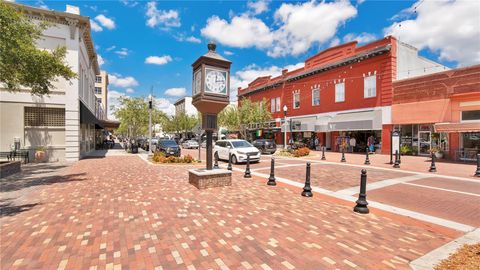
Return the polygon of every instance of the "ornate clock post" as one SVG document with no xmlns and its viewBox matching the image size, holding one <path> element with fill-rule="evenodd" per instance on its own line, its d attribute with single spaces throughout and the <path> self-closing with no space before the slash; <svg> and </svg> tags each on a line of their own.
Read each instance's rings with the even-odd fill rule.
<svg viewBox="0 0 480 270">
<path fill-rule="evenodd" d="M 202 115 L 202 127 L 205 131 L 207 136 L 206 166 L 207 170 L 212 170 L 212 135 L 214 130 L 217 130 L 217 114 L 229 104 L 229 96 L 230 70 L 231 62 L 220 55 L 216 52 L 216 45 L 211 42 L 208 45 L 208 52 L 196 60 L 192 65 L 193 73 L 192 96 L 192 103 Z"/>
<path fill-rule="evenodd" d="M 206 169 L 193 169 L 189 170 L 189 183 L 200 189 L 214 187 L 231 186 L 231 170 L 217 168 L 213 169 L 212 158 L 212 132 L 217 129 L 217 114 L 225 107 L 229 104 L 229 85 L 230 81 L 229 77 L 231 62 L 216 53 L 216 45 L 213 43 L 209 43 L 207 53 L 197 59 L 192 65 L 193 70 L 192 103 L 202 114 L 202 127 L 205 131 L 207 136 L 207 146 Z"/>
</svg>

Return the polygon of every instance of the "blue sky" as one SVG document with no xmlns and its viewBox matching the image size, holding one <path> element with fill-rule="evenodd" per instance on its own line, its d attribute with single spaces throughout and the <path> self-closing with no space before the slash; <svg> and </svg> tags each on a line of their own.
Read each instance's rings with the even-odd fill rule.
<svg viewBox="0 0 480 270">
<path fill-rule="evenodd" d="M 80 7 L 81 15 L 91 17 L 93 40 L 102 59 L 101 68 L 110 74 L 110 103 L 115 104 L 119 95 L 139 96 L 148 94 L 152 85 L 157 99 L 157 106 L 169 113 L 173 112 L 173 102 L 182 96 L 191 93 L 191 63 L 205 52 L 208 40 L 216 40 L 218 52 L 233 62 L 232 69 L 232 88 L 245 85 L 257 76 L 279 73 L 282 68 L 300 67 L 305 59 L 326 48 L 352 40 L 367 43 L 391 33 L 420 49 L 420 54 L 451 67 L 479 64 L 480 57 L 480 3 L 475 1 L 375 1 L 371 0 L 353 1 L 290 1 L 286 2 L 265 0 L 257 1 L 42 1 L 16 1 L 25 4 L 64 11 L 66 3 Z"/>
</svg>

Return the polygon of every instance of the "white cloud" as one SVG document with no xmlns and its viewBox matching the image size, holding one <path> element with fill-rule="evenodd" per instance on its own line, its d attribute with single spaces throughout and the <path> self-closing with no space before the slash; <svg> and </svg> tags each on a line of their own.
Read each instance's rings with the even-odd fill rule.
<svg viewBox="0 0 480 270">
<path fill-rule="evenodd" d="M 185 41 L 193 43 L 201 43 L 201 41 L 200 39 L 193 36 L 185 36 L 184 34 L 180 34 L 176 36 L 175 35 L 175 39 L 181 42 Z"/>
<path fill-rule="evenodd" d="M 225 50 L 224 53 L 225 55 L 229 56 L 234 55 L 234 53 L 230 51 Z"/>
<path fill-rule="evenodd" d="M 116 47 L 115 45 L 112 46 L 105 49 L 107 52 L 114 50 Z"/>
<path fill-rule="evenodd" d="M 339 27 L 347 21 L 357 15 L 357 10 L 349 1 L 325 2 L 318 2 L 313 1 L 297 4 L 283 3 L 274 13 L 275 22 L 273 27 L 269 28 L 262 20 L 251 15 L 248 12 L 237 16 L 233 16 L 229 22 L 216 16 L 209 17 L 206 25 L 201 31 L 202 35 L 208 38 L 228 46 L 240 48 L 254 47 L 266 50 L 268 55 L 272 57 L 277 57 L 291 55 L 298 55 L 305 52 L 313 45 L 321 45 L 331 40 L 335 35 Z"/>
<path fill-rule="evenodd" d="M 349 33 L 344 36 L 343 39 L 344 42 L 348 42 L 356 40 L 360 44 L 372 42 L 378 38 L 373 34 L 364 32 L 359 34 L 358 35 L 353 33 Z"/>
<path fill-rule="evenodd" d="M 333 40 L 332 38 L 329 44 L 329 47 L 333 47 L 339 45 L 341 41 L 338 37 L 334 37 Z"/>
<path fill-rule="evenodd" d="M 125 92 L 130 94 L 135 92 L 135 90 L 131 88 L 127 88 L 126 90 L 127 91 Z"/>
<path fill-rule="evenodd" d="M 146 15 L 148 19 L 146 23 L 149 27 L 154 27 L 159 26 L 162 28 L 179 27 L 181 26 L 180 17 L 178 11 L 174 10 L 157 10 L 157 2 L 152 1 L 147 4 L 147 10 Z"/>
<path fill-rule="evenodd" d="M 175 113 L 175 107 L 168 99 L 162 98 L 155 98 L 154 101 L 154 106 L 156 107 L 160 110 L 164 112 L 168 115 L 174 115 Z"/>
<path fill-rule="evenodd" d="M 247 6 L 252 12 L 252 13 L 256 15 L 268 11 L 268 7 L 269 1 L 267 0 L 259 0 L 257 1 L 249 1 L 247 2 Z"/>
<path fill-rule="evenodd" d="M 121 75 L 117 74 L 110 74 L 109 77 L 109 81 L 111 85 L 123 88 L 127 88 L 134 87 L 139 85 L 138 81 L 133 77 L 132 76 L 122 77 Z"/>
<path fill-rule="evenodd" d="M 187 94 L 186 88 L 182 88 L 184 87 L 180 88 L 171 88 L 166 90 L 165 93 L 165 94 L 169 96 L 180 97 L 186 96 Z"/>
<path fill-rule="evenodd" d="M 210 17 L 207 21 L 207 25 L 201 30 L 201 34 L 206 37 L 228 46 L 242 48 L 252 47 L 263 48 L 269 47 L 273 41 L 273 35 L 265 23 L 259 19 L 244 14 L 244 15 L 233 17 L 230 23 L 216 16 Z"/>
<path fill-rule="evenodd" d="M 103 58 L 100 54 L 97 54 L 97 59 L 99 67 L 100 66 L 102 66 L 105 62 Z"/>
<path fill-rule="evenodd" d="M 120 58 L 124 58 L 124 57 L 128 56 L 130 51 L 126 48 L 122 48 L 119 50 L 115 51 L 115 53 L 119 55 Z"/>
<path fill-rule="evenodd" d="M 245 88 L 250 83 L 259 77 L 267 76 L 276 77 L 282 74 L 282 70 L 287 69 L 290 71 L 305 67 L 303 62 L 299 62 L 299 63 L 282 67 L 277 66 L 273 65 L 268 67 L 260 67 L 254 64 L 249 65 L 238 71 L 230 77 L 231 81 L 230 94 L 231 101 L 236 101 L 237 97 L 238 87 Z"/>
<path fill-rule="evenodd" d="M 148 64 L 162 65 L 167 64 L 167 63 L 172 61 L 172 60 L 171 56 L 167 55 L 163 55 L 165 56 L 150 56 L 145 59 L 145 63 Z"/>
<path fill-rule="evenodd" d="M 115 116 L 114 117 L 113 112 L 110 108 L 110 107 L 114 107 L 116 108 L 120 107 L 119 97 L 125 97 L 127 96 L 123 93 L 113 90 L 110 89 L 107 93 L 108 97 L 107 96 L 108 102 L 108 104 L 109 108 L 107 108 L 108 114 L 108 119 L 117 120 Z"/>
<path fill-rule="evenodd" d="M 477 1 L 424 1 L 420 6 L 418 2 L 408 9 L 400 12 L 401 16 L 396 17 L 404 20 L 396 22 L 384 30 L 385 34 L 394 36 L 401 41 L 412 45 L 420 49 L 428 49 L 439 54 L 439 60 L 457 61 L 460 66 L 475 64 L 480 63 L 480 9 Z M 410 18 L 405 18 L 405 14 L 410 14 Z"/>
<path fill-rule="evenodd" d="M 97 21 L 104 27 L 110 30 L 115 29 L 116 26 L 114 21 L 110 18 L 109 18 L 102 14 L 101 14 L 95 17 L 96 22 Z"/>
<path fill-rule="evenodd" d="M 103 31 L 103 28 L 97 23 L 93 20 L 90 20 L 90 23 L 92 31 L 96 32 L 100 32 Z"/>
<path fill-rule="evenodd" d="M 134 7 L 138 5 L 138 2 L 137 1 L 125 0 L 121 0 L 121 1 L 123 4 L 124 5 L 128 7 Z"/>
</svg>

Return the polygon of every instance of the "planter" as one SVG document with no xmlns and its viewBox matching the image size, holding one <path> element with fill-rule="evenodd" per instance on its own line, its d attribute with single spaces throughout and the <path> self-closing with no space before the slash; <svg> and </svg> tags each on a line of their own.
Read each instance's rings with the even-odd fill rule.
<svg viewBox="0 0 480 270">
<path fill-rule="evenodd" d="M 444 155 L 442 154 L 444 153 L 437 152 L 434 154 L 437 159 L 442 159 Z"/>
<path fill-rule="evenodd" d="M 38 149 L 35 153 L 35 161 L 38 162 L 43 162 L 45 159 L 46 154 L 45 151 L 38 151 Z"/>
</svg>

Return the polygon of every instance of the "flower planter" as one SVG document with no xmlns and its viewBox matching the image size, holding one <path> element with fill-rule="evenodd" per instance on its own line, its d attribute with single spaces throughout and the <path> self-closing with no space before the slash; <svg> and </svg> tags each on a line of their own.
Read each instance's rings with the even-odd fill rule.
<svg viewBox="0 0 480 270">
<path fill-rule="evenodd" d="M 38 151 L 38 149 L 35 153 L 35 161 L 38 162 L 44 162 L 46 154 L 45 151 Z"/>
</svg>

